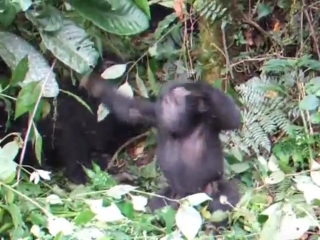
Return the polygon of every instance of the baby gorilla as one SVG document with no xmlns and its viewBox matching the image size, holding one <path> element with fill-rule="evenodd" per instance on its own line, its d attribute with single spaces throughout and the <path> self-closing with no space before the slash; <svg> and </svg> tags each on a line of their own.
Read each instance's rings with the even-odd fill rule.
<svg viewBox="0 0 320 240">
<path fill-rule="evenodd" d="M 169 187 L 164 190 L 166 196 L 174 198 L 181 198 L 196 193 L 205 191 L 212 196 L 220 193 L 224 194 L 230 191 L 226 191 L 225 187 L 234 187 L 229 184 L 223 183 L 219 184 L 218 181 L 223 180 L 224 166 L 224 161 L 222 148 L 219 134 L 221 130 L 229 130 L 239 128 L 241 123 L 241 115 L 239 110 L 233 100 L 220 90 L 212 87 L 207 82 L 175 81 L 165 84 L 157 101 L 151 102 L 145 99 L 130 98 L 120 94 L 117 90 L 104 80 L 91 78 L 91 80 L 83 84 L 94 96 L 100 97 L 102 102 L 120 119 L 132 123 L 146 123 L 157 128 L 158 132 L 157 137 L 157 149 L 156 154 L 158 163 L 164 175 L 168 181 Z M 161 207 L 165 204 L 156 204 L 157 200 L 151 200 L 149 207 L 153 209 Z M 216 191 L 213 190 L 210 184 L 214 182 L 218 182 Z"/>
</svg>

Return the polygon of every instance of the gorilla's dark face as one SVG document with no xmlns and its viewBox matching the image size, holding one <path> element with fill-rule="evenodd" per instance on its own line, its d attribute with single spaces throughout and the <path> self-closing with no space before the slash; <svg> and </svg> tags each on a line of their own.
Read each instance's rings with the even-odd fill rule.
<svg viewBox="0 0 320 240">
<path fill-rule="evenodd" d="M 184 83 L 184 84 L 180 86 L 178 85 L 166 87 L 162 92 L 157 103 L 156 117 L 161 128 L 167 131 L 171 134 L 175 136 L 181 136 L 187 134 L 200 124 L 205 111 L 206 112 L 205 96 L 198 91 L 200 89 L 195 89 L 194 85 Z"/>
</svg>

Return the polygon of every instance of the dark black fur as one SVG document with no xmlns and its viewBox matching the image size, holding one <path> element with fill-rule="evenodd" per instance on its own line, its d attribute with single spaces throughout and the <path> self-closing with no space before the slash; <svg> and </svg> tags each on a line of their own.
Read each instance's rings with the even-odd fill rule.
<svg viewBox="0 0 320 240">
<path fill-rule="evenodd" d="M 72 85 L 70 79 L 68 79 L 60 85 L 62 85 L 62 89 L 66 90 L 78 96 L 90 106 L 93 114 L 78 101 L 73 97 L 61 92 L 57 98 L 57 115 L 55 120 L 54 105 L 50 99 L 51 107 L 50 114 L 45 118 L 36 122 L 36 124 L 40 134 L 43 138 L 43 151 L 42 158 L 43 167 L 60 167 L 65 168 L 65 173 L 68 179 L 77 184 L 82 184 L 86 182 L 86 175 L 82 167 L 92 167 L 92 160 L 97 160 L 91 158 L 92 152 L 99 156 L 113 155 L 120 146 L 133 137 L 145 131 L 140 125 L 134 125 L 119 121 L 113 113 L 109 114 L 102 122 L 97 122 L 97 110 L 100 103 L 97 99 L 88 96 L 87 91 Z M 7 113 L 1 107 L 1 136 L 3 137 L 7 134 L 14 131 L 21 132 L 23 137 L 26 132 L 27 126 L 27 116 L 23 116 L 12 123 L 7 133 L 4 129 Z M 33 150 L 32 144 L 29 140 L 24 163 L 36 167 L 40 167 L 36 159 L 35 154 L 30 154 Z M 109 160 L 102 157 L 95 162 L 103 169 L 106 169 Z"/>
<path fill-rule="evenodd" d="M 91 167 L 91 153 L 108 154 L 112 156 L 118 148 L 128 140 L 133 137 L 141 134 L 143 130 L 141 126 L 129 124 L 119 121 L 112 112 L 105 119 L 100 122 L 97 121 L 97 110 L 100 103 L 98 100 L 88 96 L 87 92 L 71 85 L 70 80 L 63 85 L 65 90 L 69 91 L 76 95 L 80 96 L 90 107 L 93 113 L 91 113 L 78 101 L 74 97 L 66 95 L 65 93 L 60 93 L 57 99 L 57 119 L 55 124 L 52 115 L 43 120 L 38 123 L 40 133 L 45 137 L 44 152 L 46 156 L 51 161 L 59 161 L 66 169 L 66 174 L 69 179 L 76 183 L 85 183 L 86 176 L 83 170 L 82 166 Z M 107 160 L 97 162 L 103 170 L 107 168 Z M 53 132 L 53 125 L 56 129 Z M 51 108 L 51 113 L 54 111 Z M 54 132 L 54 136 L 51 135 Z"/>
<path fill-rule="evenodd" d="M 224 171 L 224 162 L 222 148 L 219 136 L 220 130 L 226 130 L 235 129 L 240 127 L 241 119 L 240 112 L 233 100 L 220 90 L 212 87 L 208 84 L 204 82 L 178 81 L 174 81 L 165 85 L 157 101 L 151 102 L 144 99 L 131 98 L 121 95 L 111 86 L 105 81 L 98 79 L 92 80 L 83 84 L 83 85 L 96 96 L 100 96 L 101 101 L 120 119 L 133 123 L 147 123 L 158 129 L 157 142 L 157 154 L 158 163 L 164 175 L 168 181 L 170 189 L 164 190 L 172 197 L 177 198 L 181 198 L 191 194 L 204 191 L 212 195 L 216 192 L 231 193 L 225 188 L 226 184 L 217 185 L 218 191 L 213 191 L 215 189 L 210 189 L 210 183 L 222 180 Z M 211 203 L 213 207 L 218 205 L 215 203 Z"/>
</svg>

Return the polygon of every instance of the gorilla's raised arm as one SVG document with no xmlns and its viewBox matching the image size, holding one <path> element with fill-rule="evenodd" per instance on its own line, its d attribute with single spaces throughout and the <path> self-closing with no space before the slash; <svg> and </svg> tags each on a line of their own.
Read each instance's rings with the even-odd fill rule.
<svg viewBox="0 0 320 240">
<path fill-rule="evenodd" d="M 210 85 L 204 82 L 199 82 L 203 86 L 202 88 L 205 96 L 206 96 L 205 100 L 209 102 L 207 104 L 210 108 L 209 112 L 211 115 L 212 121 L 214 125 L 221 130 L 231 130 L 240 128 L 241 124 L 241 115 L 240 110 L 233 99 L 227 95 L 222 91 L 216 88 L 211 87 Z"/>
<path fill-rule="evenodd" d="M 99 97 L 101 101 L 110 111 L 116 115 L 119 120 L 128 122 L 132 124 L 141 124 L 139 123 L 147 124 L 151 126 L 155 126 L 156 122 L 155 115 L 155 103 L 152 102 L 146 99 L 139 98 L 126 96 L 118 91 L 117 89 L 106 80 L 99 78 L 90 78 L 85 82 L 81 82 L 82 87 L 83 86 L 96 97 Z"/>
</svg>

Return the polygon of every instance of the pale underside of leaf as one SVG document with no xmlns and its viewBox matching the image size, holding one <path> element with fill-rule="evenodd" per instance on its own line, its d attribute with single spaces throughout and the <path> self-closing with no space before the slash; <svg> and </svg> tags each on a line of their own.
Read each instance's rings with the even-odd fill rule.
<svg viewBox="0 0 320 240">
<path fill-rule="evenodd" d="M 36 82 L 40 81 L 42 82 L 48 78 L 44 87 L 43 96 L 46 97 L 56 97 L 59 92 L 59 87 L 54 73 L 51 69 L 46 60 L 34 47 L 23 39 L 11 33 L 7 32 L 0 32 L 0 55 L 5 62 L 13 71 L 21 60 L 21 59 L 28 55 L 29 69 L 26 75 L 25 80 L 20 83 L 21 88 L 22 87 L 31 82 Z"/>
<path fill-rule="evenodd" d="M 104 70 L 104 71 L 101 75 L 102 78 L 105 79 L 115 79 L 121 77 L 124 73 L 126 69 L 127 65 L 128 64 L 118 64 L 111 66 Z"/>
<path fill-rule="evenodd" d="M 93 67 L 96 65 L 99 57 L 99 53 L 97 51 L 94 47 L 94 43 L 89 39 L 87 33 L 83 29 L 79 27 L 69 20 L 64 20 L 62 28 L 57 32 L 53 34 L 51 33 L 49 34 L 43 31 L 40 31 L 41 36 L 44 44 L 58 59 L 77 72 L 81 74 L 84 74 L 90 71 L 92 66 Z"/>
<path fill-rule="evenodd" d="M 188 239 L 194 239 L 196 236 L 201 227 L 202 223 L 202 219 L 200 214 L 196 209 L 191 206 L 185 205 L 181 205 L 178 210 L 175 217 L 177 226 L 184 236 Z"/>
<path fill-rule="evenodd" d="M 85 18 L 93 22 L 97 26 L 106 31 L 112 33 L 119 35 L 132 35 L 137 34 L 145 30 L 149 27 L 149 20 L 147 15 L 139 8 L 135 5 L 133 1 L 121 0 L 117 0 L 117 8 L 113 10 L 108 2 L 105 2 L 100 0 L 90 1 L 74 0 L 70 2 L 75 9 Z"/>
</svg>

